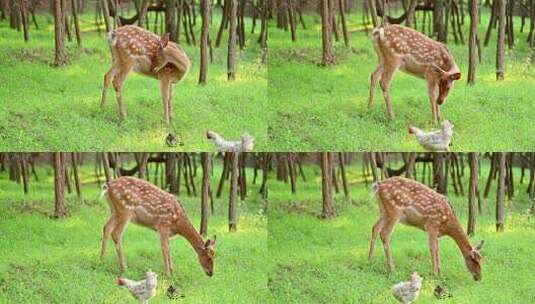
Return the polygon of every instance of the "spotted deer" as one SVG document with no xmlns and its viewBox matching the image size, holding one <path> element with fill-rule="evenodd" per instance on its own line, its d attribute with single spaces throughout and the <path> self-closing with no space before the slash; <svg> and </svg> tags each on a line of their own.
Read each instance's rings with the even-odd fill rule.
<svg viewBox="0 0 535 304">
<path fill-rule="evenodd" d="M 205 272 L 209 276 L 213 276 L 215 255 L 215 238 L 204 241 L 202 237 L 195 229 L 191 223 L 184 209 L 174 196 L 146 181 L 137 178 L 124 176 L 103 185 L 101 196 L 106 196 L 111 212 L 111 216 L 103 228 L 103 234 L 100 258 L 104 257 L 110 234 L 115 245 L 121 269 L 126 270 L 126 264 L 122 248 L 122 237 L 127 224 L 131 221 L 138 225 L 154 230 L 159 234 L 162 253 L 164 258 L 165 270 L 167 274 L 172 273 L 173 268 L 170 254 L 169 241 L 172 236 L 179 235 L 185 238 L 197 253 L 199 261 Z"/>
<path fill-rule="evenodd" d="M 395 268 L 390 249 L 390 238 L 395 225 L 399 221 L 404 224 L 424 230 L 428 236 L 428 242 L 432 260 L 433 271 L 435 275 L 440 274 L 439 247 L 439 238 L 445 235 L 451 237 L 456 243 L 464 258 L 466 266 L 477 282 L 482 276 L 481 272 L 482 258 L 480 251 L 483 244 L 483 240 L 478 246 L 472 247 L 457 218 L 454 211 L 447 198 L 424 185 L 416 181 L 400 177 L 393 177 L 373 184 L 373 189 L 378 201 L 380 213 L 380 217 L 373 227 L 368 259 L 372 260 L 377 234 L 381 237 L 388 266 L 391 272 Z"/>
<path fill-rule="evenodd" d="M 432 113 L 433 122 L 437 125 L 441 115 L 439 106 L 443 104 L 455 81 L 461 78 L 460 70 L 445 45 L 434 40 L 415 30 L 398 25 L 387 25 L 373 30 L 373 38 L 374 46 L 379 60 L 379 64 L 371 76 L 369 103 L 370 108 L 374 106 L 374 99 L 377 83 L 381 86 L 388 114 L 391 118 L 395 118 L 390 97 L 390 84 L 398 68 L 407 73 L 426 80 Z"/>
<path fill-rule="evenodd" d="M 169 124 L 172 116 L 172 86 L 181 82 L 187 75 L 191 66 L 191 62 L 185 52 L 178 44 L 169 41 L 169 35 L 167 34 L 160 38 L 159 36 L 145 29 L 131 25 L 127 25 L 108 32 L 108 42 L 110 46 L 113 62 L 111 67 L 105 75 L 101 101 L 101 108 L 105 107 L 107 100 L 107 93 L 110 83 L 113 83 L 116 94 L 116 98 L 121 116 L 126 117 L 127 113 L 123 103 L 122 94 L 123 83 L 129 73 L 132 69 L 141 74 L 159 80 L 164 109 L 164 117 L 167 124 Z"/>
</svg>

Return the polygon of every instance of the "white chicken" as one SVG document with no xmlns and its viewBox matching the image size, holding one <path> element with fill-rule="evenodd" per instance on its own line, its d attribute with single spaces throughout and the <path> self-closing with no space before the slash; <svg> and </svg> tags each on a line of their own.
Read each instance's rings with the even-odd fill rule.
<svg viewBox="0 0 535 304">
<path fill-rule="evenodd" d="M 140 304 L 147 304 L 149 300 L 156 294 L 157 280 L 157 274 L 149 270 L 150 271 L 146 272 L 145 279 L 140 281 L 134 281 L 126 278 L 118 277 L 118 285 L 123 286 L 128 289 L 133 296 L 138 300 Z"/>
<path fill-rule="evenodd" d="M 206 134 L 207 139 L 210 139 L 216 147 L 219 152 L 252 152 L 254 148 L 254 138 L 247 133 L 244 133 L 241 138 L 241 140 L 234 141 L 230 141 L 226 140 L 221 136 L 215 132 L 208 130 Z"/>
<path fill-rule="evenodd" d="M 442 129 L 430 132 L 425 132 L 418 128 L 413 126 L 409 126 L 409 134 L 415 134 L 416 138 L 422 147 L 429 151 L 433 152 L 444 151 L 448 151 L 450 143 L 452 138 L 454 125 L 447 120 L 444 120 Z"/>
<path fill-rule="evenodd" d="M 402 282 L 397 284 L 393 286 L 392 291 L 395 298 L 401 303 L 406 304 L 410 304 L 418 298 L 422 283 L 423 278 L 419 276 L 415 271 L 411 276 L 410 281 L 406 282 Z"/>
</svg>

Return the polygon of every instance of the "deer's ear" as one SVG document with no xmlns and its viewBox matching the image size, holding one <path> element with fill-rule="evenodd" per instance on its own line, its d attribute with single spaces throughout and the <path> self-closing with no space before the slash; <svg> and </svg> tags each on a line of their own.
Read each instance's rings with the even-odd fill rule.
<svg viewBox="0 0 535 304">
<path fill-rule="evenodd" d="M 161 37 L 160 40 L 160 46 L 161 48 L 165 48 L 168 44 L 170 38 L 170 34 L 168 33 L 167 33 Z"/>
<path fill-rule="evenodd" d="M 483 245 L 484 245 L 484 240 L 483 240 L 479 243 L 481 244 L 479 244 L 474 248 L 476 251 L 480 251 L 481 250 Z"/>
<path fill-rule="evenodd" d="M 461 79 L 461 73 L 454 73 L 449 75 L 449 79 L 452 81 L 455 81 Z"/>
</svg>

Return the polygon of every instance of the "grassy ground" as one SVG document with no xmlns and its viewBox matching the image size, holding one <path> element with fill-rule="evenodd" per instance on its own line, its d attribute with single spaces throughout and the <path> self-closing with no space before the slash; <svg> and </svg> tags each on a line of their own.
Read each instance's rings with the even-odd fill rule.
<svg viewBox="0 0 535 304">
<path fill-rule="evenodd" d="M 0 264 L 0 303 L 136 303 L 126 289 L 119 288 L 116 284 L 116 279 L 120 272 L 117 258 L 111 240 L 106 258 L 101 262 L 98 257 L 100 248 L 101 230 L 109 215 L 108 207 L 104 201 L 97 201 L 99 189 L 89 175 L 93 168 L 84 171 L 84 202 L 79 202 L 74 194 L 67 196 L 71 217 L 61 220 L 50 218 L 53 211 L 53 180 L 42 171 L 38 172 L 42 182 L 31 184 L 31 193 L 24 197 L 21 186 L 9 181 L 4 173 L 0 175 Z M 205 275 L 194 252 L 186 241 L 179 237 L 171 242 L 175 273 L 171 278 L 163 274 L 164 265 L 157 235 L 150 230 L 131 224 L 125 232 L 124 247 L 128 268 L 124 276 L 139 279 L 149 267 L 159 275 L 159 284 L 156 297 L 150 303 L 168 303 L 166 291 L 170 284 L 179 288 L 185 297 L 177 302 L 190 303 L 249 303 L 251 298 L 264 298 L 266 293 L 267 271 L 265 261 L 267 246 L 266 218 L 263 213 L 263 206 L 257 194 L 257 187 L 250 187 L 249 199 L 239 204 L 238 232 L 227 233 L 226 207 L 226 195 L 215 201 L 216 211 L 209 224 L 209 235 L 217 234 L 215 275 L 211 278 Z M 196 227 L 200 221 L 199 198 L 183 196 L 179 198 Z M 47 169 L 47 174 L 52 174 L 52 169 Z"/>
<path fill-rule="evenodd" d="M 307 31 L 298 26 L 298 41 L 292 44 L 289 33 L 273 28 L 270 32 L 270 56 L 268 76 L 268 94 L 277 112 L 276 120 L 270 124 L 275 151 L 311 151 L 318 150 L 414 151 L 420 149 L 416 141 L 407 135 L 407 124 L 412 123 L 425 129 L 433 128 L 425 81 L 399 72 L 392 83 L 391 96 L 396 117 L 392 122 L 387 118 L 381 90 L 376 91 L 376 107 L 370 110 L 367 106 L 370 76 L 377 64 L 377 57 L 362 24 L 360 13 L 348 16 L 351 48 L 345 48 L 342 41 L 334 45 L 338 64 L 333 67 L 325 68 L 318 65 L 321 59 L 321 26 L 319 15 L 306 16 Z M 455 124 L 453 147 L 454 151 L 517 150 L 528 150 L 534 147 L 535 132 L 531 119 L 535 112 L 535 101 L 531 96 L 535 81 L 535 69 L 530 61 L 531 52 L 525 42 L 526 34 L 519 34 L 516 29 L 516 49 L 507 51 L 507 64 L 506 81 L 495 82 L 495 61 L 496 31 L 487 49 L 483 49 L 482 63 L 477 71 L 477 86 L 471 87 L 466 85 L 468 69 L 468 49 L 466 45 L 455 45 L 451 33 L 448 47 L 462 70 L 463 79 L 459 81 L 442 108 L 443 117 Z M 479 35 L 484 36 L 488 14 L 485 8 Z M 464 37 L 468 37 L 469 18 L 467 16 Z"/>
<path fill-rule="evenodd" d="M 391 248 L 397 268 L 391 275 L 387 270 L 380 239 L 376 245 L 375 259 L 368 263 L 367 256 L 371 229 L 378 217 L 378 209 L 375 201 L 370 195 L 370 188 L 365 186 L 360 175 L 360 167 L 350 167 L 349 172 L 353 202 L 347 203 L 342 194 L 336 196 L 336 206 L 339 216 L 328 221 L 317 217 L 321 211 L 321 179 L 313 177 L 312 169 L 307 171 L 308 182 L 299 181 L 297 194 L 292 196 L 288 185 L 275 182 L 271 184 L 268 230 L 268 246 L 271 268 L 269 276 L 269 285 L 273 303 L 397 303 L 391 293 L 391 287 L 396 283 L 408 280 L 412 272 L 417 271 L 423 278 L 423 286 L 418 303 L 437 303 L 433 291 L 438 284 L 444 285 L 453 296 L 441 303 L 510 303 L 531 302 L 535 300 L 535 277 L 532 270 L 535 266 L 530 249 L 535 237 L 535 221 L 526 214 L 529 207 L 524 191 L 525 185 L 517 187 L 516 197 L 507 210 L 505 233 L 495 233 L 492 192 L 484 204 L 484 212 L 478 216 L 476 236 L 470 239 L 472 243 L 485 239 L 483 270 L 483 279 L 479 282 L 474 281 L 465 266 L 464 261 L 453 240 L 446 237 L 441 240 L 440 249 L 442 273 L 440 277 L 434 277 L 425 233 L 410 227 L 398 225 L 392 235 Z M 449 194 L 464 227 L 467 220 L 467 199 Z"/>
<path fill-rule="evenodd" d="M 123 97 L 129 116 L 124 120 L 120 120 L 113 90 L 110 86 L 109 103 L 103 111 L 99 107 L 104 73 L 111 67 L 111 56 L 104 34 L 98 34 L 93 24 L 93 13 L 80 16 L 82 29 L 83 49 L 78 49 L 75 42 L 66 43 L 70 65 L 61 68 L 51 67 L 54 57 L 54 43 L 53 24 L 50 17 L 38 16 L 40 31 L 31 27 L 29 43 L 24 43 L 21 33 L 8 28 L 8 21 L 0 21 L 0 104 L 0 144 L 3 151 L 42 151 L 59 150 L 68 151 L 123 150 L 136 151 L 141 150 L 160 151 L 168 149 L 164 141 L 169 131 L 163 119 L 163 110 L 158 81 L 131 72 L 125 83 Z M 237 79 L 233 82 L 226 81 L 226 37 L 222 42 L 221 47 L 213 51 L 214 61 L 209 67 L 208 82 L 207 86 L 198 86 L 199 46 L 183 45 L 193 64 L 191 72 L 184 82 L 174 88 L 173 97 L 174 121 L 171 130 L 177 133 L 184 145 L 171 150 L 182 149 L 189 151 L 214 149 L 204 136 L 207 129 L 212 129 L 230 138 L 239 138 L 243 132 L 248 132 L 256 138 L 257 150 L 267 149 L 266 134 L 267 130 L 266 109 L 266 66 L 261 63 L 260 50 L 256 41 L 257 35 L 248 35 L 247 48 L 238 53 L 237 68 Z M 219 16 L 215 15 L 211 35 L 215 39 Z M 196 28 L 197 40 L 200 32 L 200 21 Z"/>
</svg>

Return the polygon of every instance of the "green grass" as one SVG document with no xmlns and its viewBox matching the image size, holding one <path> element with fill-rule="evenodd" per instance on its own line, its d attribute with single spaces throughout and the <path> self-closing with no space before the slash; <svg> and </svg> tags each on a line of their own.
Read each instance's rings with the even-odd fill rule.
<svg viewBox="0 0 535 304">
<path fill-rule="evenodd" d="M 431 261 L 425 233 L 414 228 L 398 224 L 392 235 L 391 248 L 396 266 L 396 272 L 390 274 L 387 270 L 381 240 L 377 241 L 374 261 L 368 262 L 367 257 L 372 226 L 378 218 L 377 204 L 370 194 L 370 186 L 365 186 L 360 171 L 360 165 L 348 168 L 352 200 L 349 204 L 341 194 L 335 196 L 338 217 L 328 220 L 317 218 L 321 211 L 321 179 L 308 168 L 306 184 L 299 179 L 297 193 L 292 196 L 288 185 L 276 181 L 271 184 L 268 230 L 268 248 L 270 260 L 269 285 L 273 302 L 282 303 L 397 303 L 391 293 L 391 287 L 398 282 L 407 281 L 413 271 L 417 271 L 423 278 L 423 286 L 418 303 L 437 303 L 432 291 L 439 284 L 443 284 L 453 296 L 442 303 L 526 303 L 535 301 L 535 278 L 532 270 L 535 266 L 532 255 L 533 240 L 535 236 L 535 220 L 527 215 L 529 204 L 525 194 L 526 184 L 517 186 L 513 202 L 508 202 L 505 232 L 495 233 L 493 205 L 494 190 L 484 202 L 484 212 L 477 217 L 476 236 L 470 239 L 473 244 L 484 238 L 482 281 L 475 282 L 465 266 L 463 258 L 452 239 L 445 237 L 440 240 L 441 276 L 435 277 L 432 273 Z M 464 228 L 467 221 L 467 197 L 456 197 L 450 184 L 450 198 Z M 480 181 L 483 185 L 488 169 L 486 165 Z"/>
<path fill-rule="evenodd" d="M 421 149 L 416 141 L 407 134 L 407 125 L 412 123 L 425 129 L 433 129 L 430 109 L 425 81 L 399 72 L 392 83 L 391 96 L 396 117 L 392 122 L 387 117 L 381 90 L 377 88 L 375 109 L 368 109 L 369 77 L 377 65 L 377 58 L 368 35 L 366 35 L 360 14 L 355 13 L 348 16 L 348 25 L 350 33 L 350 48 L 346 48 L 341 41 L 335 44 L 337 65 L 327 68 L 319 66 L 321 59 L 321 24 L 318 14 L 305 16 L 307 31 L 298 26 L 297 41 L 292 44 L 289 33 L 273 27 L 270 31 L 270 52 L 268 76 L 268 93 L 277 113 L 276 119 L 270 123 L 271 137 L 276 151 L 315 151 L 319 150 L 372 151 L 416 151 Z M 442 109 L 443 119 L 449 119 L 455 126 L 452 150 L 465 151 L 529 150 L 534 148 L 535 132 L 531 119 L 535 114 L 535 100 L 532 95 L 535 84 L 535 69 L 530 60 L 532 52 L 526 44 L 526 33 L 520 34 L 517 27 L 515 50 L 507 50 L 507 68 L 505 81 L 495 82 L 496 30 L 488 47 L 483 49 L 482 63 L 477 69 L 477 85 L 472 87 L 466 85 L 468 69 L 468 45 L 455 45 L 450 32 L 448 46 L 463 74 L 463 79 L 457 83 Z M 488 12 L 485 8 L 479 34 L 483 40 L 488 20 Z M 469 16 L 464 29 L 464 38 L 468 38 Z M 516 26 L 520 26 L 520 20 L 515 18 Z"/>
<path fill-rule="evenodd" d="M 93 24 L 93 14 L 89 13 L 80 17 L 82 30 L 83 47 L 79 50 L 75 41 L 66 43 L 70 64 L 65 67 L 58 68 L 51 65 L 54 59 L 54 34 L 50 16 L 43 14 L 38 16 L 40 30 L 30 29 L 30 42 L 24 43 L 21 32 L 10 29 L 6 20 L 0 21 L 0 104 L 0 149 L 4 151 L 91 151 L 102 150 L 155 151 L 183 149 L 187 151 L 212 150 L 211 143 L 203 136 L 208 128 L 232 138 L 238 138 L 246 131 L 256 138 L 257 150 L 268 149 L 266 111 L 267 91 L 266 66 L 261 63 L 260 49 L 256 41 L 257 35 L 247 35 L 247 47 L 242 51 L 238 51 L 237 78 L 233 83 L 226 80 L 227 32 L 220 47 L 213 51 L 214 62 L 209 65 L 208 84 L 202 87 L 197 84 L 199 72 L 199 47 L 182 44 L 193 65 L 190 73 L 183 83 L 174 87 L 172 102 L 174 115 L 171 131 L 177 133 L 184 145 L 177 148 L 168 148 L 165 144 L 165 138 L 170 131 L 165 124 L 158 80 L 130 73 L 124 85 L 123 97 L 129 116 L 124 120 L 120 118 L 113 88 L 110 87 L 108 106 L 102 111 L 99 107 L 104 73 L 111 67 L 111 55 L 104 34 L 98 34 Z M 220 15 L 215 15 L 210 36 L 215 40 Z M 200 31 L 200 18 L 195 31 L 198 40 Z M 247 19 L 248 30 L 250 25 Z"/>
<path fill-rule="evenodd" d="M 66 219 L 53 219 L 53 182 L 51 169 L 39 170 L 40 182 L 31 182 L 31 193 L 25 196 L 20 185 L 8 181 L 5 173 L 0 174 L 0 253 L 0 303 L 136 303 L 127 290 L 117 286 L 116 279 L 120 274 L 118 262 L 112 241 L 108 246 L 108 251 L 103 261 L 98 260 L 102 228 L 109 216 L 109 210 L 104 200 L 98 201 L 99 190 L 91 174 L 92 166 L 83 169 L 83 202 L 78 201 L 75 194 L 66 195 L 71 216 Z M 228 233 L 226 215 L 228 194 L 224 193 L 221 199 L 215 201 L 216 212 L 210 219 L 208 235 L 217 234 L 215 274 L 212 278 L 205 275 L 192 248 L 184 239 L 177 237 L 170 242 L 175 272 L 171 277 L 165 276 L 162 256 L 157 233 L 130 223 L 124 236 L 124 251 L 128 267 L 124 276 L 140 280 L 149 267 L 159 275 L 159 284 L 156 297 L 150 303 L 170 303 L 165 293 L 170 284 L 178 288 L 185 297 L 179 302 L 188 303 L 249 303 L 252 298 L 266 298 L 267 267 L 265 261 L 267 254 L 267 241 L 266 219 L 263 210 L 264 206 L 257 194 L 258 186 L 250 186 L 248 199 L 238 204 L 238 232 Z M 195 226 L 200 223 L 200 198 L 183 196 L 179 198 Z M 216 167 L 214 175 L 218 176 L 220 168 Z"/>
</svg>

